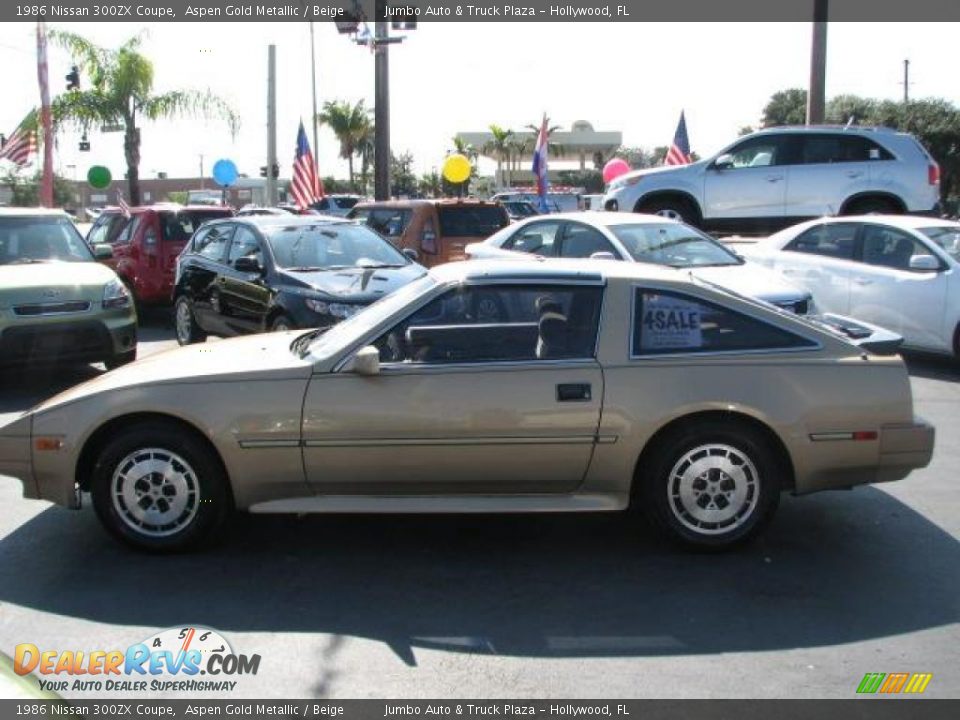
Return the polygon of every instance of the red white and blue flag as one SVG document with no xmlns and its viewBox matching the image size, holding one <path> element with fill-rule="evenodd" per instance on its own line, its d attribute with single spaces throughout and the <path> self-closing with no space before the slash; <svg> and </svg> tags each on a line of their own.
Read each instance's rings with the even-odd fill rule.
<svg viewBox="0 0 960 720">
<path fill-rule="evenodd" d="M 303 212 L 323 197 L 324 191 L 304 128 L 302 121 L 299 126 L 290 192 L 294 201 Z"/>
<path fill-rule="evenodd" d="M 539 199 L 539 208 L 542 213 L 547 213 L 549 210 L 547 202 L 548 178 L 548 133 L 547 116 L 544 114 L 533 155 L 532 171 L 536 179 L 537 192 Z"/>
<path fill-rule="evenodd" d="M 37 151 L 37 136 L 35 131 L 26 128 L 27 123 L 26 119 L 7 139 L 0 152 L 0 159 L 8 160 L 18 166 L 26 165 L 29 161 L 31 156 Z"/>
<path fill-rule="evenodd" d="M 682 111 L 672 144 L 667 153 L 664 163 L 666 165 L 686 165 L 692 162 L 691 154 L 684 113 Z"/>
</svg>

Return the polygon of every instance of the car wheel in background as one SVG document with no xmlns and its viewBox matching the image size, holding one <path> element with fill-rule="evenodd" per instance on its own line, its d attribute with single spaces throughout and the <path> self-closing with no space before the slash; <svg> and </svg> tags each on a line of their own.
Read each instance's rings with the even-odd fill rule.
<svg viewBox="0 0 960 720">
<path fill-rule="evenodd" d="M 884 214 L 898 214 L 902 213 L 902 209 L 895 201 L 880 197 L 868 197 L 851 202 L 844 210 L 842 214 L 849 215 Z"/>
<path fill-rule="evenodd" d="M 107 370 L 112 370 L 116 368 L 130 363 L 136 360 L 137 356 L 137 350 L 135 347 L 134 349 L 123 353 L 119 353 L 105 360 L 104 364 Z"/>
<path fill-rule="evenodd" d="M 724 549 L 745 541 L 756 534 L 774 514 L 778 504 L 781 485 L 782 464 L 763 436 L 748 426 L 738 423 L 703 421 L 680 426 L 658 442 L 652 458 L 640 468 L 637 480 L 641 483 L 637 497 L 644 512 L 658 530 L 672 539 L 688 546 L 703 549 Z"/>
<path fill-rule="evenodd" d="M 274 332 L 285 332 L 296 328 L 292 320 L 286 314 L 281 314 L 272 319 L 270 326 L 270 330 Z"/>
<path fill-rule="evenodd" d="M 686 223 L 686 224 L 699 227 L 700 223 L 699 215 L 691 203 L 683 198 L 663 198 L 645 202 L 638 206 L 637 212 L 660 216 Z"/>
<path fill-rule="evenodd" d="M 204 341 L 207 334 L 197 325 L 190 300 L 186 296 L 182 295 L 177 298 L 174 309 L 174 317 L 177 342 L 182 346 Z"/>
<path fill-rule="evenodd" d="M 93 468 L 90 487 L 96 513 L 107 530 L 125 542 L 140 549 L 155 551 L 177 551 L 196 545 L 225 521 L 233 507 L 225 475 L 219 460 L 202 440 L 173 424 L 160 421 L 145 421 L 126 428 L 110 439 L 101 451 Z"/>
</svg>

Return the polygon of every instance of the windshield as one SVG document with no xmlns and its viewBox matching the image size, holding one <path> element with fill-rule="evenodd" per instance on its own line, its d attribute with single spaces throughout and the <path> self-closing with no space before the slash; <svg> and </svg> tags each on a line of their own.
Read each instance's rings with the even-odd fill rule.
<svg viewBox="0 0 960 720">
<path fill-rule="evenodd" d="M 639 262 L 651 263 L 679 268 L 738 265 L 744 263 L 739 257 L 716 241 L 685 225 L 673 223 L 645 224 L 615 225 L 609 228 L 626 248 L 633 259 Z"/>
<path fill-rule="evenodd" d="M 87 245 L 69 218 L 54 216 L 39 217 L 0 217 L 0 265 L 25 264 L 44 262 L 92 262 L 94 259 Z"/>
<path fill-rule="evenodd" d="M 267 236 L 277 265 L 290 270 L 329 270 L 353 267 L 399 267 L 411 263 L 404 255 L 366 226 L 345 223 L 336 224 L 296 225 L 278 228 Z"/>
<path fill-rule="evenodd" d="M 302 355 L 309 353 L 317 359 L 326 357 L 354 343 L 375 327 L 421 295 L 427 293 L 438 284 L 428 273 L 375 302 L 347 319 L 331 327 L 322 334 L 317 336 L 306 348 Z"/>
<path fill-rule="evenodd" d="M 955 225 L 953 226 L 942 226 L 919 228 L 919 231 L 933 241 L 942 249 L 952 256 L 954 260 L 960 261 L 960 226 Z"/>
<path fill-rule="evenodd" d="M 228 217 L 232 216 L 232 212 L 226 208 L 199 210 L 164 211 L 159 213 L 163 240 L 168 241 L 186 243 L 197 229 L 204 223 L 210 220 Z"/>
</svg>

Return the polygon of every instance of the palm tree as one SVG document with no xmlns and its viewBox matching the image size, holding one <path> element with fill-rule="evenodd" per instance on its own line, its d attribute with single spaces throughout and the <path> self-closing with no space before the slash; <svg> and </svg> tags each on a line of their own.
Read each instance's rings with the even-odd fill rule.
<svg viewBox="0 0 960 720">
<path fill-rule="evenodd" d="M 503 161 L 509 158 L 510 152 L 510 139 L 513 135 L 513 131 L 505 129 L 495 124 L 491 124 L 489 128 L 492 138 L 484 145 L 483 152 L 493 154 L 497 162 L 497 182 L 503 184 L 504 180 L 503 175 Z"/>
<path fill-rule="evenodd" d="M 360 155 L 361 161 L 361 192 L 366 194 L 369 178 L 369 171 L 374 162 L 375 156 L 375 131 L 374 126 L 368 117 L 366 126 L 359 134 L 359 139 L 357 143 L 356 152 Z"/>
<path fill-rule="evenodd" d="M 340 157 L 348 161 L 350 185 L 354 187 L 354 171 L 353 160 L 359 149 L 371 131 L 370 113 L 362 99 L 354 104 L 345 101 L 327 101 L 322 112 L 317 115 L 317 120 L 321 123 L 329 126 L 337 138 L 340 144 Z M 372 151 L 368 157 L 372 158 Z"/>
<path fill-rule="evenodd" d="M 564 149 L 561 145 L 550 142 L 550 138 L 555 131 L 561 129 L 561 126 L 557 125 L 547 127 L 548 151 L 550 154 L 564 155 Z M 529 124 L 524 127 L 532 131 L 533 135 L 533 142 L 535 146 L 540 130 L 540 125 Z"/>
<path fill-rule="evenodd" d="M 52 104 L 53 118 L 57 125 L 73 125 L 86 131 L 93 124 L 121 124 L 124 129 L 124 149 L 127 169 L 129 205 L 140 204 L 139 172 L 141 137 L 138 121 L 141 117 L 151 121 L 170 119 L 184 115 L 219 116 L 228 122 L 231 132 L 235 136 L 239 123 L 236 114 L 224 100 L 208 91 L 175 90 L 153 95 L 154 70 L 152 61 L 139 51 L 143 35 L 132 37 L 116 49 L 103 48 L 77 34 L 53 30 L 49 35 L 53 42 L 67 50 L 75 62 L 90 80 L 90 89 L 70 91 L 57 97 Z"/>
</svg>

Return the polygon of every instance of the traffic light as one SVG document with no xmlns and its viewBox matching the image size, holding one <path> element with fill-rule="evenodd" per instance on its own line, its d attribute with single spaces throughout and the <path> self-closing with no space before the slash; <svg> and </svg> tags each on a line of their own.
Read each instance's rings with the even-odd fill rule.
<svg viewBox="0 0 960 720">
<path fill-rule="evenodd" d="M 79 66 L 73 65 L 70 72 L 65 77 L 67 84 L 66 89 L 69 91 L 79 90 L 80 86 L 80 79 L 78 67 Z"/>
<path fill-rule="evenodd" d="M 272 175 L 275 179 L 279 177 L 279 164 L 280 163 L 276 162 L 273 164 L 272 171 Z"/>
<path fill-rule="evenodd" d="M 357 32 L 359 28 L 359 22 L 355 21 L 335 21 L 337 31 L 341 34 L 353 34 Z M 349 17 L 349 15 L 345 15 L 345 17 Z"/>
<path fill-rule="evenodd" d="M 260 176 L 266 178 L 268 175 L 267 171 L 268 169 L 266 165 L 260 167 Z"/>
<path fill-rule="evenodd" d="M 90 151 L 90 143 L 88 140 L 86 133 L 84 133 L 81 138 L 79 145 L 79 151 L 87 152 Z"/>
</svg>

